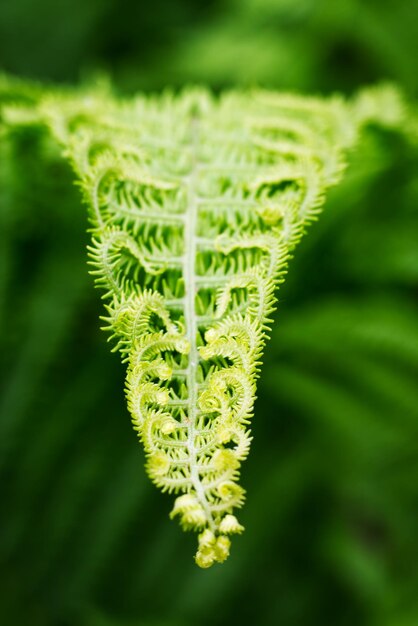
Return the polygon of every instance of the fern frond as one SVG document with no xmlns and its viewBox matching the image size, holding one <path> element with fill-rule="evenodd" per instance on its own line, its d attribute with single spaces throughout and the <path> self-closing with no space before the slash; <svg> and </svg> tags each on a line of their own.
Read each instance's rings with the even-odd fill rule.
<svg viewBox="0 0 418 626">
<path fill-rule="evenodd" d="M 360 125 L 376 117 L 376 93 L 360 97 L 353 106 L 336 97 L 329 100 L 258 91 L 246 93 L 232 92 L 216 99 L 206 91 L 196 89 L 155 97 L 140 97 L 124 103 L 102 94 L 49 95 L 41 99 L 35 115 L 46 124 L 62 146 L 75 171 L 92 219 L 92 242 L 89 253 L 97 286 L 104 290 L 107 314 L 103 319 L 115 345 L 128 365 L 126 387 L 128 406 L 147 455 L 147 474 L 164 491 L 178 493 L 171 516 L 178 519 L 183 528 L 199 532 L 196 561 L 202 568 L 227 559 L 230 546 L 229 536 L 243 531 L 234 511 L 243 505 L 245 492 L 238 483 L 241 464 L 248 453 L 258 368 L 275 302 L 275 291 L 286 271 L 288 260 L 309 222 L 315 219 L 322 206 L 327 188 L 337 182 L 343 173 L 345 152 L 354 144 Z M 391 124 L 405 114 L 395 104 Z M 15 123 L 19 115 L 9 105 L 9 121 Z"/>
</svg>

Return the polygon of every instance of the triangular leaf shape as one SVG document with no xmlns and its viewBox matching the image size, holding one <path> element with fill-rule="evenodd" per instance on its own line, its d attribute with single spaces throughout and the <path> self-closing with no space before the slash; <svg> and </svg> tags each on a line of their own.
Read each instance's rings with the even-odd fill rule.
<svg viewBox="0 0 418 626">
<path fill-rule="evenodd" d="M 120 101 L 105 92 L 94 91 L 75 94 L 46 93 L 28 113 L 27 104 L 5 108 L 4 115 L 9 124 L 40 122 L 47 125 L 72 164 L 90 212 L 92 240 L 90 252 L 91 271 L 106 303 L 105 327 L 127 366 L 126 391 L 129 410 L 147 455 L 147 471 L 156 486 L 177 496 L 170 516 L 179 520 L 183 528 L 199 532 L 196 563 L 203 568 L 227 559 L 231 535 L 243 532 L 235 511 L 244 503 L 244 490 L 238 483 L 240 467 L 249 451 L 257 375 L 273 309 L 277 284 L 283 281 L 289 257 L 308 225 L 321 211 L 326 190 L 340 179 L 346 151 L 355 143 L 361 123 L 380 118 L 378 102 L 390 103 L 382 114 L 383 123 L 400 124 L 404 114 L 400 99 L 391 88 L 365 92 L 351 105 L 339 97 L 320 99 L 257 90 L 229 93 L 216 97 L 203 88 Z"/>
</svg>

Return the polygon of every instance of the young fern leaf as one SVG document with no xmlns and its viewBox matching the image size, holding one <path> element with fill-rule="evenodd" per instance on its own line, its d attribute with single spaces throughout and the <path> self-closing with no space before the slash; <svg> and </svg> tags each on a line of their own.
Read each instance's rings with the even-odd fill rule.
<svg viewBox="0 0 418 626">
<path fill-rule="evenodd" d="M 378 103 L 382 93 L 395 113 L 383 122 L 398 124 L 404 114 L 398 98 L 390 89 L 366 92 L 351 106 L 337 96 L 327 100 L 259 91 L 246 93 L 232 92 L 217 98 L 204 90 L 194 89 L 158 97 L 139 97 L 124 103 L 102 94 L 47 95 L 39 102 L 38 113 L 64 148 L 64 154 L 71 162 L 90 212 L 92 235 L 90 261 L 97 286 L 103 290 L 106 309 L 104 326 L 127 365 L 126 396 L 133 423 L 144 446 L 149 477 L 161 489 L 177 495 L 170 517 L 178 519 L 183 528 L 199 532 L 196 564 L 205 568 L 228 558 L 231 535 L 244 531 L 235 514 L 244 501 L 245 490 L 238 483 L 240 467 L 250 448 L 250 427 L 260 360 L 275 302 L 275 289 L 283 279 L 290 254 L 310 221 L 315 219 L 322 206 L 327 188 L 338 181 L 344 165 L 344 152 L 354 144 L 360 123 L 380 117 Z M 6 119 L 15 124 L 21 114 L 10 107 Z"/>
</svg>

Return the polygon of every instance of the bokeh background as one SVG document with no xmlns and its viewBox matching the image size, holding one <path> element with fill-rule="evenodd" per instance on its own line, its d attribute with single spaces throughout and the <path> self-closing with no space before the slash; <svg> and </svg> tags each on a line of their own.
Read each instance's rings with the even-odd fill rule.
<svg viewBox="0 0 418 626">
<path fill-rule="evenodd" d="M 53 159 L 47 165 L 38 163 L 36 135 L 21 137 L 11 160 L 0 160 L 0 505 L 0 625 L 9 626 L 418 626 L 418 209 L 417 151 L 401 136 L 369 127 L 341 185 L 331 192 L 323 216 L 300 245 L 283 288 L 259 386 L 252 452 L 242 471 L 248 499 L 240 517 L 248 530 L 234 541 L 232 556 L 224 565 L 202 572 L 192 562 L 195 539 L 167 519 L 172 500 L 152 487 L 143 471 L 143 454 L 132 431 L 123 396 L 124 371 L 99 330 L 101 303 L 86 270 L 86 216 L 67 168 Z M 121 94 L 193 83 L 210 84 L 215 90 L 235 85 L 255 85 L 317 93 L 340 91 L 349 95 L 359 86 L 386 79 L 397 82 L 412 101 L 417 96 L 418 6 L 416 0 L 152 0 L 0 0 L 0 69 L 14 75 L 70 84 L 102 74 L 110 75 Z"/>
</svg>

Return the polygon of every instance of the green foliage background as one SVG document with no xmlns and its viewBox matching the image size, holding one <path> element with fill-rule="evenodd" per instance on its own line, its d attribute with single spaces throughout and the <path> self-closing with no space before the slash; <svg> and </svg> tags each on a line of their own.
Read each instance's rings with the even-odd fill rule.
<svg viewBox="0 0 418 626">
<path fill-rule="evenodd" d="M 418 626 L 418 545 L 416 534 L 418 507 L 418 202 L 417 154 L 403 138 L 371 128 L 352 159 L 345 181 L 331 193 L 324 214 L 300 246 L 280 295 L 280 304 L 259 387 L 252 452 L 242 474 L 249 497 L 240 517 L 248 531 L 235 542 L 233 554 L 223 566 L 201 572 L 191 557 L 193 539 L 167 520 L 171 500 L 152 487 L 142 470 L 143 456 L 130 425 L 123 397 L 123 368 L 110 352 L 97 322 L 102 307 L 86 270 L 86 216 L 66 165 L 56 162 L 53 150 L 48 164 L 38 162 L 39 136 L 23 134 L 7 160 L 8 144 L 0 147 L 0 339 L 1 361 L 0 438 L 0 623 L 8 626 L 216 626 L 232 624 L 270 626 Z M 0 3 L 0 67 L 7 72 L 44 80 L 72 82 L 98 72 L 111 73 L 120 91 L 150 90 L 192 82 L 206 82 L 216 89 L 239 84 L 324 93 L 337 90 L 350 94 L 359 85 L 385 79 L 397 81 L 411 99 L 417 96 L 418 6 L 416 0 L 210 0 L 155 0 L 151 4 L 129 0 L 16 0 Z"/>
</svg>

